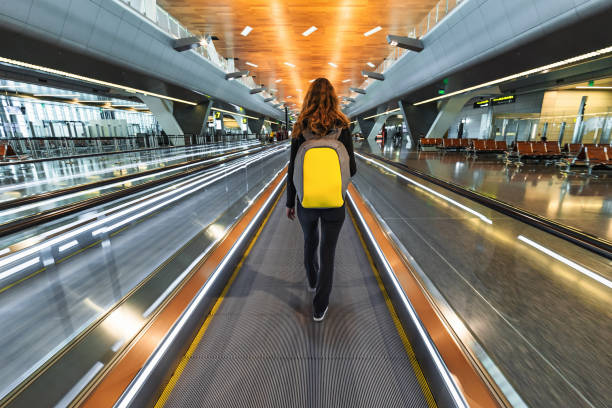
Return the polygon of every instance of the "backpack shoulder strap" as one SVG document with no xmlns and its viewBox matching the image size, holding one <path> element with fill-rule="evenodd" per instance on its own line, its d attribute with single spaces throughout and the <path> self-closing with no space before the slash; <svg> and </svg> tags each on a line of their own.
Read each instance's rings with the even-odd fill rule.
<svg viewBox="0 0 612 408">
<path fill-rule="evenodd" d="M 336 140 L 340 137 L 342 130 L 341 128 L 335 128 L 337 129 L 332 129 L 331 131 L 326 134 L 328 135 L 323 136 L 323 138 L 328 139 Z"/>
<path fill-rule="evenodd" d="M 302 135 L 306 141 L 310 140 L 315 138 L 315 136 L 311 131 L 310 129 L 305 129 L 302 133 Z"/>
</svg>

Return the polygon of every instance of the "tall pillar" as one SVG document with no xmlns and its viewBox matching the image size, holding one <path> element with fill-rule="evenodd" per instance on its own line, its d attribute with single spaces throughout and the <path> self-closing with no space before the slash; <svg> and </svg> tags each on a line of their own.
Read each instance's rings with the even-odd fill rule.
<svg viewBox="0 0 612 408">
<path fill-rule="evenodd" d="M 576 119 L 572 141 L 571 143 L 581 143 L 582 139 L 582 127 L 585 109 L 586 107 L 587 96 L 583 96 L 580 104 L 578 113 Z"/>
<path fill-rule="evenodd" d="M 209 100 L 194 106 L 179 103 L 175 103 L 173 109 L 173 115 L 183 131 L 184 134 L 194 135 L 198 136 L 206 131 L 207 121 L 213 101 Z"/>
<path fill-rule="evenodd" d="M 398 104 L 403 116 L 403 120 L 406 126 L 410 138 L 412 142 L 412 146 L 417 146 L 420 135 L 425 136 L 432 125 L 439 112 L 436 104 L 427 104 L 415 106 L 400 100 Z"/>
<path fill-rule="evenodd" d="M 463 108 L 466 102 L 474 96 L 470 94 L 462 94 L 447 99 L 440 103 L 440 108 L 438 113 L 427 133 L 425 137 L 428 138 L 442 138 L 444 136 L 456 119 L 459 113 Z"/>
<path fill-rule="evenodd" d="M 357 116 L 357 121 L 363 135 L 365 139 L 370 139 L 370 137 L 374 137 L 382 127 L 388 115 L 375 116 L 380 114 L 385 111 L 386 106 L 378 106 L 377 110 L 375 115 L 369 115 L 365 117 L 376 116 L 372 118 L 366 119 L 361 116 Z"/>
<path fill-rule="evenodd" d="M 262 127 L 264 124 L 264 118 L 262 117 L 258 119 L 255 119 L 247 118 L 247 122 L 248 130 L 250 134 L 257 134 L 261 132 Z"/>
<path fill-rule="evenodd" d="M 140 95 L 139 97 L 147 106 L 153 114 L 163 130 L 169 135 L 180 135 L 185 134 L 173 114 L 173 103 L 170 101 L 150 96 Z"/>
</svg>

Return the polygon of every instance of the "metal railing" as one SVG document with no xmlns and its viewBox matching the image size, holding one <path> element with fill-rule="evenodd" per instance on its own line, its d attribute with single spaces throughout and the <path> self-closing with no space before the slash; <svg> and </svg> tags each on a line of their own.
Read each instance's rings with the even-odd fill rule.
<svg viewBox="0 0 612 408">
<path fill-rule="evenodd" d="M 103 137 L 93 138 L 61 137 L 11 138 L 0 138 L 0 145 L 9 145 L 22 160 L 35 159 L 48 159 L 60 157 L 79 156 L 93 154 L 118 153 L 137 150 L 200 145 L 215 143 L 226 143 L 250 140 L 259 140 L 264 143 L 270 141 L 266 134 L 246 134 L 229 134 L 179 135 L 144 135 L 132 137 Z M 6 157 L 5 159 L 13 159 L 13 157 Z M 4 158 L 0 157 L 0 162 Z"/>
<path fill-rule="evenodd" d="M 468 0 L 439 0 L 436 4 L 420 22 L 414 26 L 409 28 L 403 33 L 399 33 L 399 35 L 406 35 L 413 38 L 421 38 L 430 31 L 448 15 L 453 10 L 460 4 Z M 384 73 L 403 56 L 410 51 L 395 46 L 392 51 L 373 71 L 380 73 Z M 359 88 L 365 89 L 376 80 L 369 78 L 360 83 Z M 351 97 L 355 97 L 359 94 L 351 92 Z"/>
<path fill-rule="evenodd" d="M 234 72 L 237 70 L 235 66 L 233 58 L 225 58 L 217 52 L 213 41 L 209 35 L 203 36 L 195 35 L 182 25 L 179 21 L 158 5 L 156 5 L 156 14 L 153 16 L 147 13 L 140 6 L 143 0 L 116 0 L 124 3 L 152 22 L 158 27 L 171 36 L 176 39 L 195 36 L 202 37 L 201 46 L 194 49 L 192 51 L 209 61 L 217 68 L 226 73 Z M 235 80 L 249 89 L 258 87 L 253 78 L 247 76 Z M 274 97 L 273 93 L 267 92 L 262 92 L 263 98 Z"/>
</svg>

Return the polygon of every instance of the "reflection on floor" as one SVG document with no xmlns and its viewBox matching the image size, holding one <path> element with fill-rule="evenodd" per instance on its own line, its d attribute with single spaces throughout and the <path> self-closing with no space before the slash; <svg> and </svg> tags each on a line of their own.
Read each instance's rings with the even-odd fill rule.
<svg viewBox="0 0 612 408">
<path fill-rule="evenodd" d="M 406 149 L 404 142 L 401 148 L 393 148 L 389 143 L 382 149 L 380 144 L 363 141 L 355 141 L 356 150 L 370 152 L 402 163 L 438 178 L 458 184 L 566 225 L 579 229 L 585 232 L 612 241 L 612 178 L 610 174 L 601 173 L 598 178 L 562 174 L 556 166 L 546 166 L 542 164 L 526 165 L 520 168 L 506 165 L 496 157 L 469 159 L 462 153 L 419 152 Z"/>
</svg>

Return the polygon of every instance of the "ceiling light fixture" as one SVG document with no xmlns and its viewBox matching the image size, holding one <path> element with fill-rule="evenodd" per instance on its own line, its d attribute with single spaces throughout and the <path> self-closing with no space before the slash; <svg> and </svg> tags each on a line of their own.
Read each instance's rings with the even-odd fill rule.
<svg viewBox="0 0 612 408">
<path fill-rule="evenodd" d="M 258 65 L 247 61 L 245 64 L 250 66 L 255 67 L 256 67 L 257 69 Z"/>
<path fill-rule="evenodd" d="M 361 88 L 356 88 L 352 87 L 348 89 L 353 92 L 355 92 L 361 94 L 366 94 L 366 90 Z"/>
<path fill-rule="evenodd" d="M 309 83 L 311 83 L 315 81 L 317 79 L 313 79 L 309 80 Z"/>
<path fill-rule="evenodd" d="M 275 83 L 279 83 L 283 80 L 282 79 L 279 79 L 275 80 Z"/>
<path fill-rule="evenodd" d="M 332 62 L 328 62 L 329 65 L 335 68 L 339 67 L 338 66 L 338 65 Z"/>
<path fill-rule="evenodd" d="M 577 86 L 574 88 L 579 89 L 612 89 L 612 86 Z"/>
<path fill-rule="evenodd" d="M 194 36 L 189 37 L 177 39 L 173 41 L 173 48 L 177 51 L 181 52 L 196 48 L 201 46 L 201 39 Z"/>
<path fill-rule="evenodd" d="M 363 76 L 369 78 L 371 78 L 377 80 L 384 81 L 385 78 L 383 74 L 375 72 L 367 71 L 363 70 L 362 73 Z"/>
<path fill-rule="evenodd" d="M 369 62 L 366 63 L 369 67 L 374 68 L 376 67 L 373 63 Z"/>
<path fill-rule="evenodd" d="M 341 82 L 345 83 L 349 82 L 352 80 L 350 79 L 346 79 Z"/>
<path fill-rule="evenodd" d="M 242 29 L 241 35 L 246 37 L 247 36 L 248 36 L 250 32 L 251 32 L 253 28 L 247 25 L 243 30 Z"/>
<path fill-rule="evenodd" d="M 298 89 L 300 88 L 296 89 L 297 92 L 302 92 L 302 89 Z"/>
<path fill-rule="evenodd" d="M 264 101 L 265 102 L 270 102 L 274 100 L 274 97 L 267 97 L 269 98 L 265 98 Z"/>
<path fill-rule="evenodd" d="M 237 71 L 225 74 L 225 79 L 228 80 L 232 80 L 238 78 L 247 76 L 249 73 L 249 71 L 245 70 L 240 70 L 242 71 Z"/>
<path fill-rule="evenodd" d="M 285 97 L 287 98 L 286 99 L 292 98 L 292 96 L 290 95 Z"/>
<path fill-rule="evenodd" d="M 365 33 L 364 32 L 364 36 L 368 37 L 377 32 L 383 29 L 382 28 L 381 26 L 380 26 L 378 26 L 370 30 Z"/>
<path fill-rule="evenodd" d="M 302 33 L 302 35 L 306 37 L 313 33 L 313 32 L 317 30 L 317 27 L 313 26 L 311 26 L 311 27 Z"/>
<path fill-rule="evenodd" d="M 421 52 L 424 48 L 424 45 L 422 41 L 414 38 L 402 36 L 392 35 L 387 35 L 387 41 L 391 46 L 395 46 L 417 52 Z"/>
<path fill-rule="evenodd" d="M 262 88 L 256 88 L 250 89 L 249 93 L 251 94 L 255 94 L 260 93 L 266 90 L 264 89 L 266 88 L 260 87 Z"/>
<path fill-rule="evenodd" d="M 284 64 L 290 67 L 294 68 L 297 67 L 293 64 L 288 62 L 284 62 Z"/>
</svg>

